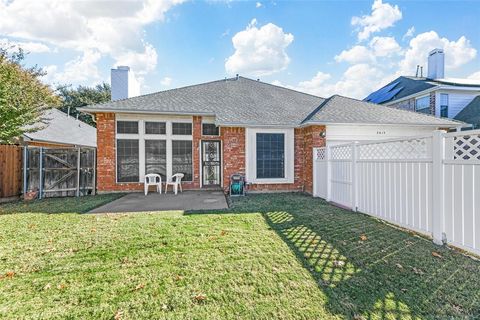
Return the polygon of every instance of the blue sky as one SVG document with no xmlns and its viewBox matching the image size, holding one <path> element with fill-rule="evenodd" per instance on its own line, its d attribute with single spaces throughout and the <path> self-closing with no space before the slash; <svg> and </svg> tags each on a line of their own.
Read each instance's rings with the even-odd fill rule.
<svg viewBox="0 0 480 320">
<path fill-rule="evenodd" d="M 335 93 L 360 98 L 399 75 L 414 75 L 416 64 L 426 65 L 427 52 L 436 47 L 444 47 L 446 54 L 446 77 L 480 79 L 480 29 L 477 24 L 480 13 L 480 1 L 232 1 L 133 0 L 117 1 L 0 0 L 0 41 L 4 44 L 19 44 L 29 51 L 28 62 L 45 68 L 48 74 L 43 81 L 54 84 L 92 85 L 109 79 L 109 68 L 119 64 L 130 65 L 142 82 L 142 94 L 150 92 L 233 76 L 237 73 L 264 81 L 323 96 L 328 96 Z"/>
</svg>

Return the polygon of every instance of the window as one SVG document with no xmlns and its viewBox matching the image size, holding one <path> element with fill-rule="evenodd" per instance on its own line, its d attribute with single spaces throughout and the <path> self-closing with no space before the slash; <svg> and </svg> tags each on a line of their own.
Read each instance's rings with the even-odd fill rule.
<svg viewBox="0 0 480 320">
<path fill-rule="evenodd" d="M 145 134 L 166 134 L 166 123 L 164 122 L 145 122 Z"/>
<path fill-rule="evenodd" d="M 162 181 L 166 181 L 166 164 L 167 166 L 166 157 L 166 140 L 145 140 L 145 174 L 149 174 L 153 173 L 161 175 Z"/>
<path fill-rule="evenodd" d="M 138 121 L 117 121 L 117 133 L 122 134 L 138 134 Z"/>
<path fill-rule="evenodd" d="M 218 136 L 219 134 L 219 127 L 212 123 L 203 123 L 202 126 L 202 135 L 209 135 Z"/>
<path fill-rule="evenodd" d="M 424 96 L 426 97 L 423 97 L 416 99 L 415 103 L 416 111 L 420 113 L 423 113 L 430 114 L 430 97 L 428 96 Z"/>
<path fill-rule="evenodd" d="M 192 124 L 190 123 L 172 123 L 172 134 L 175 135 L 192 135 Z"/>
<path fill-rule="evenodd" d="M 448 94 L 442 94 L 444 93 L 440 94 L 440 116 L 443 117 L 448 117 L 448 108 L 449 100 L 448 102 L 449 97 Z"/>
<path fill-rule="evenodd" d="M 256 175 L 258 179 L 277 178 L 285 178 L 285 135 L 282 133 L 256 133 Z"/>
<path fill-rule="evenodd" d="M 172 140 L 172 174 L 181 173 L 185 174 L 184 179 L 186 181 L 192 181 L 192 163 L 193 165 L 192 156 L 192 141 L 188 141 Z"/>
<path fill-rule="evenodd" d="M 135 139 L 117 139 L 117 182 L 139 182 L 139 141 Z"/>
</svg>

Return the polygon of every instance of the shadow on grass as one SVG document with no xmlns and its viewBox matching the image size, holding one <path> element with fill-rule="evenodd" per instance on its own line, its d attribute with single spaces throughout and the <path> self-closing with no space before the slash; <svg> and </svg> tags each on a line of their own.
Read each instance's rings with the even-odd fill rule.
<svg viewBox="0 0 480 320">
<path fill-rule="evenodd" d="M 363 214 L 357 213 L 334 207 L 322 200 L 299 194 L 269 194 L 267 195 L 255 195 L 233 199 L 231 209 L 223 213 L 261 213 L 270 227 L 281 237 L 302 264 L 311 274 L 321 289 L 329 297 L 327 306 L 331 312 L 350 318 L 367 319 L 440 318 L 480 317 L 480 263 L 449 249 L 435 246 L 430 240 L 395 228 Z M 441 257 L 434 256 L 431 252 L 437 252 Z M 187 212 L 193 214 L 199 212 Z"/>
<path fill-rule="evenodd" d="M 27 213 L 44 213 L 48 214 L 63 213 L 84 213 L 124 196 L 124 193 L 113 193 L 109 194 L 105 194 L 90 196 L 78 197 L 46 198 L 41 200 L 25 201 L 17 201 L 0 205 L 0 215 L 8 214 Z"/>
</svg>

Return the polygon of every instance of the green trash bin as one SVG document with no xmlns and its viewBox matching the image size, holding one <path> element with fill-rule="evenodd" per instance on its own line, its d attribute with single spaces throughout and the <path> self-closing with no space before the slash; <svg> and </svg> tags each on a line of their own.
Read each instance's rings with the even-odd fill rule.
<svg viewBox="0 0 480 320">
<path fill-rule="evenodd" d="M 239 174 L 234 174 L 230 176 L 230 196 L 244 196 L 245 194 L 245 179 L 243 175 Z"/>
</svg>

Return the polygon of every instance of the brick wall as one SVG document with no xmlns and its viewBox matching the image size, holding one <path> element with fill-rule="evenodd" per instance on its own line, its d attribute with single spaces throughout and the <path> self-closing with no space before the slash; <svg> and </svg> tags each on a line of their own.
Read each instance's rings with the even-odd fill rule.
<svg viewBox="0 0 480 320">
<path fill-rule="evenodd" d="M 230 176 L 235 173 L 245 174 L 245 142 L 246 132 L 245 128 L 231 127 L 222 127 L 220 131 L 220 137 L 202 136 L 201 117 L 196 115 L 193 119 L 193 182 L 185 182 L 182 186 L 186 189 L 200 189 L 200 144 L 202 139 L 222 140 L 223 156 L 223 170 L 222 175 L 224 190 L 228 190 Z M 312 148 L 324 146 L 326 141 L 320 137 L 320 132 L 324 130 L 324 126 L 312 126 L 304 128 L 296 128 L 294 134 L 294 146 L 295 150 L 294 165 L 294 184 L 256 184 L 248 186 L 250 191 L 305 191 L 311 193 L 313 188 L 312 175 Z M 97 121 L 97 183 L 99 192 L 118 191 L 128 191 L 143 190 L 143 183 L 116 183 L 115 142 L 115 115 L 111 113 L 100 113 L 96 115 Z"/>
<path fill-rule="evenodd" d="M 435 109 L 436 97 L 435 92 L 431 92 L 430 95 L 430 114 L 435 115 Z"/>
</svg>

